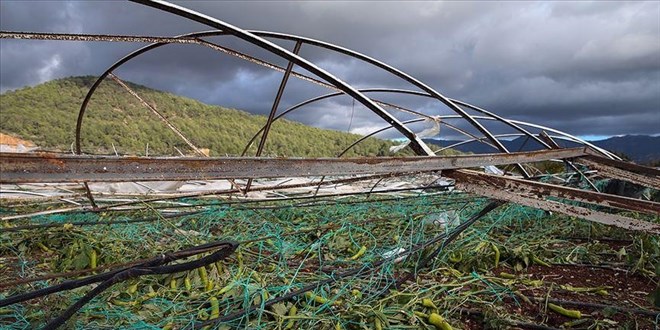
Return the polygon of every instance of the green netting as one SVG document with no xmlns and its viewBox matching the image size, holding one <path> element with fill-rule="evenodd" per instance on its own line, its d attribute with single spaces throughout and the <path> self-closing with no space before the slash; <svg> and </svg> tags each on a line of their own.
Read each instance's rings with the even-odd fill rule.
<svg viewBox="0 0 660 330">
<path fill-rule="evenodd" d="M 429 313 L 437 313 L 453 324 L 462 324 L 464 309 L 477 304 L 485 307 L 495 326 L 525 320 L 510 313 L 497 317 L 501 309 L 496 303 L 508 300 L 520 305 L 520 295 L 504 282 L 501 266 L 504 262 L 514 271 L 538 263 L 595 261 L 598 245 L 567 247 L 561 238 L 580 233 L 593 236 L 595 229 L 612 237 L 621 234 L 609 227 L 595 226 L 580 220 L 552 215 L 540 210 L 507 204 L 488 214 L 460 235 L 424 268 L 418 264 L 437 248 L 436 244 L 401 258 L 395 258 L 443 234 L 447 235 L 460 224 L 488 204 L 489 200 L 455 192 L 445 193 L 358 197 L 296 201 L 225 203 L 219 200 L 189 199 L 178 201 L 192 205 L 199 213 L 179 217 L 171 215 L 185 210 L 172 205 L 151 205 L 140 210 L 99 213 L 72 213 L 41 216 L 9 225 L 58 224 L 54 227 L 2 233 L 0 249 L 1 262 L 0 282 L 8 283 L 24 278 L 34 278 L 48 274 L 68 272 L 124 263 L 213 241 L 231 239 L 242 243 L 230 258 L 194 271 L 163 276 L 146 276 L 113 286 L 84 307 L 68 323 L 68 327 L 79 329 L 145 329 L 184 328 L 254 307 L 256 311 L 210 327 L 263 329 L 282 328 L 418 328 L 430 323 Z M 83 287 L 0 309 L 0 326 L 7 329 L 32 329 L 55 317 L 92 288 Z M 641 235 L 636 243 L 656 247 L 637 268 L 641 272 L 649 272 L 658 262 L 658 237 Z M 0 298 L 62 282 L 57 278 L 4 287 L 0 293 Z M 331 278 L 337 281 L 318 285 L 309 293 L 264 307 L 271 299 Z M 411 272 L 418 275 L 398 289 L 393 286 L 399 278 Z M 96 222 L 115 221 L 108 225 L 69 225 L 73 222 Z M 358 275 L 338 277 L 344 270 L 359 269 Z M 428 306 L 424 299 L 435 302 L 437 309 Z M 152 219 L 144 222 L 129 222 L 137 219 Z"/>
</svg>

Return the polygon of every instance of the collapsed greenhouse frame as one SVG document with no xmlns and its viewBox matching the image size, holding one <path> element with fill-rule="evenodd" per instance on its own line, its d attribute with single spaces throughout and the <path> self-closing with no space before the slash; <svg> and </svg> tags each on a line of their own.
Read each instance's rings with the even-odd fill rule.
<svg viewBox="0 0 660 330">
<path fill-rule="evenodd" d="M 350 269 L 335 270 L 328 278 L 284 291 L 278 296 L 261 298 L 260 303 L 210 317 L 206 321 L 189 323 L 187 327 L 195 328 L 239 319 L 282 302 L 303 296 L 322 286 L 338 282 L 345 278 L 361 276 L 398 263 L 420 252 L 413 271 L 404 272 L 370 293 L 373 297 L 379 297 L 411 280 L 453 240 L 478 220 L 507 202 L 651 235 L 660 235 L 660 224 L 654 221 L 660 214 L 660 203 L 603 193 L 590 178 L 596 175 L 630 182 L 656 190 L 660 189 L 660 170 L 624 162 L 617 156 L 569 134 L 535 124 L 507 119 L 473 105 L 446 97 L 413 77 L 376 59 L 336 45 L 304 37 L 273 32 L 244 30 L 214 18 L 162 1 L 137 0 L 138 2 L 218 29 L 172 37 L 30 33 L 24 32 L 0 32 L 1 38 L 81 41 L 154 42 L 127 55 L 108 68 L 93 84 L 81 105 L 75 132 L 75 155 L 0 153 L 2 184 L 46 183 L 80 183 L 85 186 L 87 202 L 73 207 L 4 216 L 0 218 L 7 223 L 50 214 L 65 214 L 78 212 L 101 213 L 141 204 L 207 196 L 240 196 L 256 191 L 274 191 L 307 187 L 317 188 L 309 198 L 323 197 L 318 190 L 324 186 L 376 180 L 375 184 L 354 194 L 366 194 L 395 191 L 374 189 L 382 180 L 429 175 L 435 178 L 416 189 L 458 190 L 482 197 L 471 216 L 451 230 L 420 243 L 413 244 L 405 251 Z M 165 117 L 121 80 L 114 71 L 131 60 L 153 49 L 176 43 L 201 45 L 284 73 L 266 123 L 248 142 L 241 157 L 207 157 Z M 129 157 L 84 155 L 81 137 L 86 109 L 97 87 L 109 77 L 137 99 L 183 140 L 199 157 Z M 286 114 L 339 95 L 348 95 L 385 121 L 386 126 L 360 139 L 333 158 L 284 158 L 262 157 L 271 125 Z M 240 245 L 250 241 L 221 240 L 122 265 L 94 275 L 3 298 L 0 308 L 39 297 L 96 283 L 101 283 L 47 324 L 46 328 L 61 326 L 90 300 L 116 284 L 148 275 L 172 275 L 211 266 L 232 256 Z M 341 80 L 298 54 L 302 46 L 312 46 L 344 55 L 381 69 L 408 83 L 420 91 L 382 88 L 359 89 Z M 180 181 L 188 180 L 228 180 L 233 188 L 100 204 L 87 183 L 94 182 Z M 482 142 L 497 150 L 499 154 L 439 156 L 407 125 L 425 121 L 444 126 L 465 136 L 463 143 Z M 410 147 L 419 157 L 341 158 L 344 153 L 365 138 L 393 128 L 407 138 Z M 370 93 L 394 93 L 434 99 L 457 114 L 432 116 L 369 97 Z M 332 93 L 309 99 L 278 113 L 280 101 L 291 76 L 328 88 Z M 286 68 L 203 39 L 212 36 L 233 36 L 289 61 Z M 540 181 L 540 177 L 530 174 L 526 164 L 557 159 L 566 165 L 568 179 L 559 184 Z M 513 136 L 524 136 L 548 150 L 511 153 L 500 140 Z M 275 178 L 308 178 L 304 183 L 253 186 L 253 180 Z M 60 223 L 7 225 L 2 232 L 13 233 L 39 228 L 62 227 Z M 510 165 L 515 175 L 481 173 L 473 169 L 495 165 Z M 514 133 L 494 134 L 482 123 L 492 121 L 507 125 Z M 462 119 L 483 135 L 478 136 L 449 123 L 445 119 Z M 384 108 L 416 115 L 418 119 L 400 121 Z M 583 144 L 581 148 L 563 149 L 554 140 L 567 140 Z M 294 41 L 295 46 L 292 52 L 267 39 Z M 195 261 L 172 263 L 177 260 L 206 253 L 215 251 Z M 256 154 L 247 158 L 248 149 L 259 138 Z M 335 227 L 329 225 L 307 228 L 312 231 L 329 230 Z M 312 77 L 293 70 L 295 65 L 316 76 Z M 449 184 L 433 185 L 441 177 L 449 180 Z M 321 297 L 310 293 L 311 299 L 321 303 Z M 533 134 L 528 128 L 541 129 L 541 134 Z M 421 253 L 428 248 L 434 250 L 422 258 Z M 18 279 L 15 285 L 32 282 Z M 296 200 L 286 197 L 276 200 Z M 580 183 L 588 189 L 577 188 Z M 218 302 L 211 299 L 211 307 Z M 480 114 L 469 114 L 466 109 Z M 325 300 L 322 305 L 332 306 Z M 179 216 L 194 214 L 183 212 Z"/>
</svg>

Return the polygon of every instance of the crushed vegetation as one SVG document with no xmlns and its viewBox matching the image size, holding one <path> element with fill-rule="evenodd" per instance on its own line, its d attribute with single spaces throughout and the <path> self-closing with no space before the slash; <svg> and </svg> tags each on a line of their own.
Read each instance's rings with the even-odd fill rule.
<svg viewBox="0 0 660 330">
<path fill-rule="evenodd" d="M 388 195 L 307 198 L 272 201 L 205 199 L 186 199 L 163 203 L 144 203 L 138 208 L 111 211 L 55 214 L 4 222 L 0 246 L 0 299 L 116 268 L 127 263 L 218 240 L 233 240 L 240 243 L 236 252 L 224 260 L 196 270 L 165 275 L 148 275 L 116 284 L 79 310 L 67 324 L 66 328 L 182 329 L 209 325 L 209 329 L 247 328 L 254 329 L 544 329 L 563 328 L 586 329 L 651 329 L 659 325 L 659 304 L 660 238 L 510 204 L 498 207 L 459 235 L 425 266 L 423 261 L 433 254 L 438 245 L 427 246 L 417 253 L 405 254 L 436 238 L 450 236 L 455 228 L 483 208 L 489 201 L 459 192 L 411 193 Z M 27 329 L 44 325 L 92 289 L 91 285 L 0 308 L 0 328 Z M 45 203 L 2 201 L 2 216 L 64 207 L 59 202 Z M 279 301 L 274 300 L 311 284 L 313 290 Z M 398 279 L 410 277 L 396 289 Z M 55 224 L 49 228 L 37 227 L 46 224 Z M 213 325 L 212 320 L 225 320 Z"/>
</svg>

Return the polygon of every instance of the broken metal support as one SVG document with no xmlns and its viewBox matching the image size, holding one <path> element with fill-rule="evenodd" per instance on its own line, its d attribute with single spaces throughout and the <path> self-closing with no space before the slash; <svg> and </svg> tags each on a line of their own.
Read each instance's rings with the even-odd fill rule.
<svg viewBox="0 0 660 330">
<path fill-rule="evenodd" d="M 585 180 L 592 188 L 595 192 L 601 192 L 592 181 L 572 162 L 568 160 L 564 160 L 564 163 L 569 166 L 573 170 L 579 174 L 581 178 Z M 559 149 L 561 148 L 551 136 L 544 130 L 539 134 L 539 138 L 545 142 L 553 149 Z"/>
<path fill-rule="evenodd" d="M 260 140 L 256 154 L 257 157 L 261 156 L 264 149 L 265 145 L 273 120 L 278 109 L 279 104 L 288 80 L 293 68 L 294 64 L 292 61 L 289 61 L 287 65 L 286 69 L 279 87 L 266 123 L 262 131 L 263 132 Z M 302 41 L 297 41 L 294 47 L 293 54 L 298 54 L 300 50 L 302 45 Z M 245 193 L 248 192 L 252 183 L 252 179 L 248 179 L 245 189 Z M 249 145 L 245 148 L 249 147 Z"/>
<path fill-rule="evenodd" d="M 594 204 L 607 207 L 614 207 L 654 214 L 660 214 L 660 203 L 645 201 L 565 187 L 507 177 L 498 176 L 463 170 L 445 171 L 443 175 L 455 179 L 457 189 L 487 197 L 511 202 L 527 206 L 577 217 L 595 222 L 631 230 L 660 234 L 660 224 L 639 220 L 616 214 L 611 214 L 594 210 L 580 206 L 564 204 L 558 201 L 546 200 L 545 197 L 553 197 Z"/>
<path fill-rule="evenodd" d="M 614 160 L 596 156 L 589 152 L 591 155 L 579 159 L 577 162 L 598 171 L 600 175 L 614 179 L 618 179 L 660 190 L 660 170 L 653 168 L 626 162 Z"/>
<path fill-rule="evenodd" d="M 568 187 L 521 179 L 476 172 L 472 171 L 461 171 L 459 172 L 447 173 L 447 176 L 459 181 L 487 185 L 497 187 L 501 189 L 543 197 L 552 197 L 571 200 L 579 202 L 596 204 L 601 206 L 610 207 L 656 215 L 660 215 L 660 203 L 615 195 L 601 193 Z"/>
</svg>

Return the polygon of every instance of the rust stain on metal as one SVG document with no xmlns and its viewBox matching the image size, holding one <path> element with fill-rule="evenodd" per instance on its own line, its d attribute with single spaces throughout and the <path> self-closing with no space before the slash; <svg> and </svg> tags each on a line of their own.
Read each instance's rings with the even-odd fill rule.
<svg viewBox="0 0 660 330">
<path fill-rule="evenodd" d="M 184 180 L 258 178 L 298 177 L 332 175 L 393 174 L 409 172 L 429 172 L 450 169 L 475 167 L 494 164 L 498 165 L 522 163 L 531 160 L 536 161 L 579 156 L 584 154 L 584 148 L 573 149 L 551 150 L 528 153 L 494 154 L 439 157 L 394 157 L 372 158 L 319 158 L 315 159 L 246 157 L 228 158 L 101 157 L 93 156 L 26 154 L 0 153 L 0 163 L 3 173 L 0 182 L 8 183 L 29 182 L 102 182 Z"/>
<path fill-rule="evenodd" d="M 602 175 L 611 178 L 620 179 L 656 189 L 660 189 L 660 171 L 654 168 L 642 166 L 625 162 L 612 160 L 591 155 L 579 159 L 578 162 L 598 171 Z"/>
<path fill-rule="evenodd" d="M 504 190 L 536 196 L 540 198 L 547 197 L 553 197 L 587 203 L 596 204 L 602 206 L 610 207 L 656 215 L 660 215 L 660 203 L 614 195 L 600 193 L 561 186 L 509 177 L 499 176 L 471 171 L 452 171 L 444 175 L 456 179 L 457 181 L 485 186 L 498 187 Z"/>
<path fill-rule="evenodd" d="M 456 187 L 461 190 L 479 195 L 501 200 L 507 201 L 527 206 L 577 217 L 587 220 L 603 224 L 610 225 L 630 230 L 640 231 L 655 234 L 660 234 L 660 224 L 640 220 L 616 214 L 611 214 L 573 205 L 568 205 L 555 201 L 542 199 L 545 195 L 540 196 L 526 191 L 519 191 L 506 186 L 498 186 L 495 180 L 470 180 L 471 173 L 465 173 L 466 171 L 459 170 L 453 171 L 448 176 L 456 178 Z"/>
</svg>

